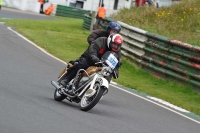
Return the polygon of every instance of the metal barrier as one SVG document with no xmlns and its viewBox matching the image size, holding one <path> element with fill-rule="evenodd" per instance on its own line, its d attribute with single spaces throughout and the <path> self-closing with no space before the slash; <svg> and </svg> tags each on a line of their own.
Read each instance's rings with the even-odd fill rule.
<svg viewBox="0 0 200 133">
<path fill-rule="evenodd" d="M 122 55 L 127 58 L 135 62 L 140 64 L 144 69 L 149 71 L 155 75 L 158 76 L 176 79 L 183 82 L 184 81 L 198 88 L 199 90 L 200 84 L 200 47 L 196 47 L 189 44 L 184 43 L 177 40 L 170 39 L 166 37 L 154 34 L 132 26 L 126 24 L 122 22 L 118 21 L 122 28 L 121 33 L 124 39 L 124 43 L 122 46 Z M 91 30 L 92 17 L 88 15 L 90 11 L 86 11 L 72 7 L 69 7 L 58 5 L 57 6 L 56 16 L 63 16 L 67 17 L 80 18 L 84 19 L 83 28 L 89 30 Z M 101 26 L 102 29 L 105 29 L 107 25 L 112 19 L 106 18 Z"/>
<path fill-rule="evenodd" d="M 199 90 L 200 84 L 200 47 L 196 47 L 189 44 L 184 43 L 180 41 L 167 38 L 163 36 L 157 35 L 126 24 L 122 22 L 118 21 L 120 24 L 122 28 L 121 34 L 124 38 L 124 43 L 122 46 L 122 55 L 130 59 L 135 62 L 139 63 L 145 69 L 151 72 L 157 76 L 164 76 L 170 78 L 177 79 L 180 81 L 184 81 L 188 83 L 193 86 L 197 87 Z"/>
<path fill-rule="evenodd" d="M 88 14 L 91 12 L 88 10 L 83 10 L 79 8 L 65 6 L 61 5 L 57 5 L 56 10 L 56 16 L 69 17 L 73 18 L 77 18 L 84 19 L 84 14 Z"/>
</svg>

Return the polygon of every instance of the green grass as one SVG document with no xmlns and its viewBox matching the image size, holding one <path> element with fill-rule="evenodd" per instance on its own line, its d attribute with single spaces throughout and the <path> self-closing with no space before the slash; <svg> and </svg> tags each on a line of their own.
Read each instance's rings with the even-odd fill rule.
<svg viewBox="0 0 200 133">
<path fill-rule="evenodd" d="M 185 42 L 186 42 L 193 45 L 200 46 L 200 8 L 200 4 L 199 0 L 181 0 L 185 1 L 180 4 L 175 4 L 172 6 L 168 7 L 156 8 L 152 6 L 153 7 L 132 7 L 130 10 L 125 8 L 120 10 L 119 14 L 111 15 L 113 19 L 121 21 L 128 24 L 145 30 L 151 32 L 171 38 Z"/>
<path fill-rule="evenodd" d="M 64 18 L 66 19 L 54 20 L 10 20 L 1 20 L 7 23 L 6 25 L 14 27 L 18 31 L 41 47 L 45 48 L 48 51 L 52 54 L 63 60 L 67 62 L 72 59 L 75 59 L 81 55 L 85 50 L 88 46 L 87 37 L 90 33 L 90 32 L 82 29 L 83 20 L 78 19 Z M 145 72 L 133 64 L 123 58 L 123 64 L 120 70 L 120 75 L 119 79 L 113 81 L 119 82 L 118 83 L 128 87 L 133 88 L 139 91 L 144 92 L 150 95 L 164 100 L 188 110 L 192 112 L 200 115 L 200 95 L 192 90 L 189 86 L 187 86 L 173 82 L 167 81 L 169 80 L 158 79 Z M 139 9 L 143 10 L 143 8 L 137 8 Z"/>
<path fill-rule="evenodd" d="M 77 58 L 88 46 L 87 41 L 87 37 L 90 32 L 82 29 L 83 20 L 77 19 L 72 19 L 68 18 L 70 19 L 53 20 L 49 21 L 50 20 L 12 20 L 14 21 L 4 20 L 6 24 L 16 28 L 19 32 L 23 33 L 26 37 L 33 41 L 38 45 L 50 52 L 52 54 L 56 55 L 57 57 L 67 61 Z"/>
</svg>

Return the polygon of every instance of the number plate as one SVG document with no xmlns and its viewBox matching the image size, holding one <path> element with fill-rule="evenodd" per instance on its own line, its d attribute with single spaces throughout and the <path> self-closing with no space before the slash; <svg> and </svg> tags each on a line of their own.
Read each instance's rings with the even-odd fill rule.
<svg viewBox="0 0 200 133">
<path fill-rule="evenodd" d="M 118 62 L 117 58 L 112 54 L 110 54 L 106 61 L 106 62 L 113 70 L 115 68 Z"/>
</svg>

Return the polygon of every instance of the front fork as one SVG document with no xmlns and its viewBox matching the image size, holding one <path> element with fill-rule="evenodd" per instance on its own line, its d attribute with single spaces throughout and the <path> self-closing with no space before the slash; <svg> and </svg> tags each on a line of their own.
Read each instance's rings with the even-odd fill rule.
<svg viewBox="0 0 200 133">
<path fill-rule="evenodd" d="M 90 85 L 90 88 L 86 91 L 85 95 L 87 96 L 85 97 L 90 97 L 94 95 L 96 92 L 96 90 L 94 88 L 95 83 L 99 83 L 99 84 L 101 87 L 102 90 L 102 86 L 105 90 L 103 95 L 107 94 L 108 90 L 109 84 L 107 80 L 108 79 L 106 79 L 103 77 L 101 77 L 97 74 L 96 74 L 93 79 Z M 79 94 L 80 95 L 83 93 Z"/>
</svg>

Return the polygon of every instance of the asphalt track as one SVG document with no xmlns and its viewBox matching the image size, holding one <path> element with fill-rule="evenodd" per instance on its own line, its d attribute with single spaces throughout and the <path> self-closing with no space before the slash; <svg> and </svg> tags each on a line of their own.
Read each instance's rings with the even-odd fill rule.
<svg viewBox="0 0 200 133">
<path fill-rule="evenodd" d="M 181 112 L 165 108 L 161 105 L 156 104 L 145 98 L 141 97 L 136 94 L 133 95 L 122 90 L 120 88 L 111 86 L 109 92 L 93 109 L 88 112 L 84 112 L 79 109 L 77 104 L 74 104 L 67 101 L 57 102 L 53 99 L 54 88 L 50 83 L 51 80 L 55 80 L 60 71 L 65 65 L 61 62 L 50 56 L 36 47 L 30 42 L 26 40 L 2 24 L 0 24 L 0 133 L 199 133 L 200 129 L 200 121 L 186 118 Z M 48 16 L 33 14 L 12 10 L 7 11 L 5 10 L 0 11 L 0 17 L 5 16 L 12 19 L 12 14 L 15 18 L 28 19 L 32 14 L 35 19 L 42 19 L 53 19 Z M 11 17 L 7 15 L 11 12 Z"/>
<path fill-rule="evenodd" d="M 30 19 L 45 20 L 43 19 L 47 20 L 51 20 L 56 18 L 54 18 L 50 17 L 43 14 L 39 14 L 31 12 L 26 12 L 10 8 L 8 8 L 2 7 L 2 10 L 0 10 L 0 18 L 3 19 Z"/>
</svg>

